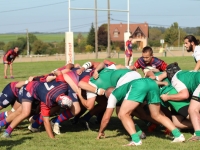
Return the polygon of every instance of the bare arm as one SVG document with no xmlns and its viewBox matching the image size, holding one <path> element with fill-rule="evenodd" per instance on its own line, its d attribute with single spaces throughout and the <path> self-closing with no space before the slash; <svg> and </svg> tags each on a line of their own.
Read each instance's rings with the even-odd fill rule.
<svg viewBox="0 0 200 150">
<path fill-rule="evenodd" d="M 96 97 L 94 97 L 87 99 L 87 100 L 82 97 L 81 93 L 81 89 L 79 87 L 78 94 L 77 92 L 80 102 L 81 100 L 82 105 L 89 110 L 91 110 L 95 105 L 95 103 Z"/>
<path fill-rule="evenodd" d="M 78 84 L 78 85 L 80 88 L 85 90 L 91 92 L 95 93 L 97 88 L 93 86 L 86 82 L 82 81 L 81 80 Z"/>
<path fill-rule="evenodd" d="M 198 60 L 194 69 L 194 71 L 198 71 L 200 68 L 200 59 L 199 62 Z"/>
<path fill-rule="evenodd" d="M 43 117 L 44 125 L 45 128 L 47 133 L 50 138 L 55 138 L 53 133 L 51 127 L 49 119 L 49 117 Z"/>
<path fill-rule="evenodd" d="M 105 136 L 104 132 L 109 122 L 111 117 L 114 110 L 114 108 L 107 108 L 102 119 L 99 131 L 97 138 L 98 139 L 102 138 L 100 137 L 105 137 Z"/>
<path fill-rule="evenodd" d="M 163 101 L 169 101 L 167 100 L 177 101 L 181 101 L 189 98 L 189 91 L 186 89 L 184 89 L 182 90 L 176 94 L 171 95 L 163 94 L 160 96 Z"/>
</svg>

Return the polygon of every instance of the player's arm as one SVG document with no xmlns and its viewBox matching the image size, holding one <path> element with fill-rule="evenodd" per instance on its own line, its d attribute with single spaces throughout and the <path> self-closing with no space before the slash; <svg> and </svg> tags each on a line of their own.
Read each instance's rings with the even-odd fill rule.
<svg viewBox="0 0 200 150">
<path fill-rule="evenodd" d="M 99 131 L 97 138 L 98 139 L 102 138 L 100 137 L 105 137 L 105 136 L 104 132 L 109 122 L 113 112 L 116 105 L 117 101 L 114 95 L 111 94 L 108 99 L 107 109 L 106 110 L 102 119 Z"/>
<path fill-rule="evenodd" d="M 80 102 L 81 100 L 82 105 L 89 110 L 92 110 L 90 109 L 94 108 L 95 104 L 96 96 L 89 98 L 87 100 L 83 98 L 81 93 L 81 89 L 79 87 L 78 94 L 77 92 Z"/>
<path fill-rule="evenodd" d="M 96 93 L 97 88 L 84 81 L 80 81 L 78 84 L 78 85 L 81 89 L 95 93 Z"/>
<path fill-rule="evenodd" d="M 3 58 L 4 62 L 7 62 L 5 63 L 9 62 L 7 60 L 8 57 L 11 53 L 10 49 L 4 56 Z"/>
<path fill-rule="evenodd" d="M 200 60 L 198 60 L 195 66 L 194 71 L 198 71 L 200 68 Z"/>
<path fill-rule="evenodd" d="M 98 72 L 104 68 L 105 68 L 105 66 L 104 62 L 101 62 L 95 69 L 93 74 L 93 78 L 96 79 L 99 77 L 99 73 Z"/>
<path fill-rule="evenodd" d="M 47 133 L 50 138 L 55 138 L 53 133 L 52 130 L 49 119 L 49 117 L 44 117 L 43 115 L 44 126 Z"/>
<path fill-rule="evenodd" d="M 41 102 L 40 106 L 41 104 L 41 114 L 43 118 L 44 124 L 45 129 L 47 133 L 50 138 L 55 138 L 53 133 L 52 130 L 51 125 L 49 120 L 50 112 L 50 108 L 48 108 L 46 104 L 43 102 Z"/>
<path fill-rule="evenodd" d="M 167 100 L 177 101 L 181 101 L 189 98 L 189 91 L 186 89 L 184 89 L 182 90 L 176 94 L 171 95 L 165 94 L 163 94 L 160 96 L 163 101 L 169 101 Z"/>
<path fill-rule="evenodd" d="M 87 62 L 83 64 L 81 68 L 76 71 L 77 74 L 79 75 L 83 74 L 81 73 L 88 69 L 91 68 L 93 64 L 91 63 L 93 62 Z"/>
<path fill-rule="evenodd" d="M 104 132 L 109 122 L 114 110 L 114 108 L 107 108 L 102 119 L 99 131 L 97 138 L 97 139 L 101 139 L 99 138 L 104 137 L 105 139 L 105 136 Z"/>
</svg>

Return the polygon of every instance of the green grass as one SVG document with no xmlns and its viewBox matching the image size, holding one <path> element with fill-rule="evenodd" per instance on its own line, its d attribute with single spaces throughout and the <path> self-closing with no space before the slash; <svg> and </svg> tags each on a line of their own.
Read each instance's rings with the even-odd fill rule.
<svg viewBox="0 0 200 150">
<path fill-rule="evenodd" d="M 65 37 L 65 33 L 64 32 L 62 33 L 38 33 L 34 34 L 38 39 L 43 41 L 44 42 L 59 42 L 63 41 Z M 23 34 L 21 33 L 17 34 L 0 34 L 0 42 L 1 42 L 7 43 L 11 41 L 15 41 L 18 39 L 16 38 L 22 37 L 26 38 L 26 33 Z M 83 33 L 81 34 L 85 37 L 87 37 L 87 33 Z M 78 34 L 79 33 L 74 33 L 74 37 L 76 37 Z"/>
<path fill-rule="evenodd" d="M 164 149 L 169 150 L 186 150 L 199 149 L 199 142 L 195 142 L 177 143 L 170 144 L 171 140 L 165 137 L 162 130 L 152 133 L 148 133 L 145 124 L 141 121 L 136 119 L 136 123 L 145 131 L 147 135 L 147 139 L 143 140 L 142 146 L 136 147 L 123 147 L 122 144 L 127 144 L 130 140 L 129 136 L 123 127 L 119 119 L 114 114 L 105 132 L 107 137 L 106 139 L 96 140 L 97 133 L 99 126 L 94 123 L 92 127 L 93 131 L 84 131 L 80 125 L 76 125 L 72 126 L 69 121 L 63 122 L 61 125 L 61 136 L 56 135 L 56 139 L 54 140 L 49 139 L 43 127 L 41 128 L 41 132 L 37 133 L 32 133 L 27 130 L 28 122 L 26 121 L 22 122 L 14 131 L 11 139 L 4 139 L 0 138 L 0 150 L 26 150 L 24 149 L 33 150 L 114 150 L 126 150 L 130 149 L 141 150 L 160 150 Z M 41 62 L 19 63 L 14 63 L 14 73 L 16 81 L 22 80 L 26 80 L 29 76 L 34 75 L 40 75 L 48 73 L 58 67 L 64 66 L 65 62 L 61 61 L 57 61 L 53 62 Z M 168 63 L 175 62 L 179 62 L 182 69 L 187 69 L 192 70 L 195 64 L 192 57 L 169 57 L 165 58 L 161 58 Z M 9 79 L 5 80 L 3 77 L 3 65 L 1 65 L 0 68 L 2 71 L 0 78 L 1 83 L 0 88 L 1 91 L 7 84 L 13 80 Z M 124 59 L 111 59 L 111 61 L 114 61 L 119 64 L 119 63 L 123 64 Z M 192 133 L 184 132 L 186 139 L 190 137 Z M 83 64 L 86 60 L 76 61 L 76 63 Z M 94 118 L 92 118 L 92 122 L 94 122 Z M 101 59 L 96 61 L 102 61 Z"/>
</svg>

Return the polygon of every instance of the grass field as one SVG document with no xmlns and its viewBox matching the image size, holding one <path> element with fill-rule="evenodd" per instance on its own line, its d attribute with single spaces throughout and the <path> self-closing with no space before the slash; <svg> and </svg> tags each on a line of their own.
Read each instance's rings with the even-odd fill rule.
<svg viewBox="0 0 200 150">
<path fill-rule="evenodd" d="M 36 37 L 44 42 L 60 42 L 64 40 L 65 35 L 64 31 L 63 33 L 38 33 L 34 34 Z M 26 39 L 26 33 L 23 34 L 21 33 L 17 34 L 0 34 L 0 42 L 2 42 L 6 43 L 12 41 L 16 41 L 17 39 L 17 38 L 21 37 L 25 37 Z M 82 34 L 85 38 L 87 35 L 87 33 L 82 33 Z M 79 33 L 74 33 L 74 37 L 76 37 L 78 34 Z"/>
<path fill-rule="evenodd" d="M 199 142 L 174 143 L 172 144 L 170 143 L 170 139 L 165 137 L 162 130 L 152 133 L 148 133 L 145 124 L 141 121 L 136 119 L 136 123 L 146 132 L 147 138 L 143 141 L 143 145 L 136 147 L 123 147 L 122 144 L 127 144 L 130 140 L 129 136 L 123 127 L 119 119 L 114 114 L 105 133 L 107 137 L 104 139 L 96 140 L 97 133 L 99 125 L 93 123 L 92 127 L 93 131 L 84 131 L 80 124 L 71 126 L 70 121 L 63 122 L 61 125 L 61 135 L 56 135 L 56 139 L 54 140 L 49 139 L 43 127 L 41 128 L 41 132 L 37 133 L 32 133 L 27 130 L 28 122 L 26 121 L 22 122 L 14 131 L 11 139 L 4 139 L 0 138 L 0 150 L 64 150 L 123 150 L 133 149 L 138 150 L 185 150 L 192 150 L 199 149 Z M 40 75 L 48 73 L 54 69 L 64 65 L 63 61 L 53 62 L 42 62 L 20 63 L 14 63 L 14 73 L 16 81 L 22 80 L 26 80 L 30 75 Z M 168 64 L 175 61 L 179 63 L 182 69 L 192 70 L 195 64 L 192 57 L 167 57 L 163 58 Z M 7 84 L 13 80 L 3 78 L 3 64 L 0 67 L 1 72 L 0 81 L 1 81 L 0 86 L 1 91 Z M 124 59 L 110 59 L 112 61 L 123 64 Z M 192 134 L 187 132 L 183 132 L 187 140 Z M 82 64 L 87 60 L 84 60 L 75 62 Z M 92 122 L 94 122 L 94 118 L 92 118 Z M 102 61 L 101 59 L 96 61 Z"/>
</svg>

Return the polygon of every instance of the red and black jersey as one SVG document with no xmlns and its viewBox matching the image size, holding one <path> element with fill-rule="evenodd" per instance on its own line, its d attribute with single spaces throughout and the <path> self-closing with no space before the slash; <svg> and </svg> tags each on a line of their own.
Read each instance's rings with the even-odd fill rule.
<svg viewBox="0 0 200 150">
<path fill-rule="evenodd" d="M 18 53 L 17 53 L 12 49 L 11 49 L 7 51 L 3 58 L 3 61 L 13 62 L 18 55 Z"/>
<path fill-rule="evenodd" d="M 134 67 L 138 68 L 136 69 L 142 68 L 140 69 L 144 69 L 148 66 L 151 66 L 155 68 L 161 70 L 159 71 L 163 71 L 166 70 L 167 64 L 162 60 L 156 57 L 152 57 L 152 59 L 150 63 L 148 64 L 147 65 L 141 56 L 134 64 Z"/>
</svg>

